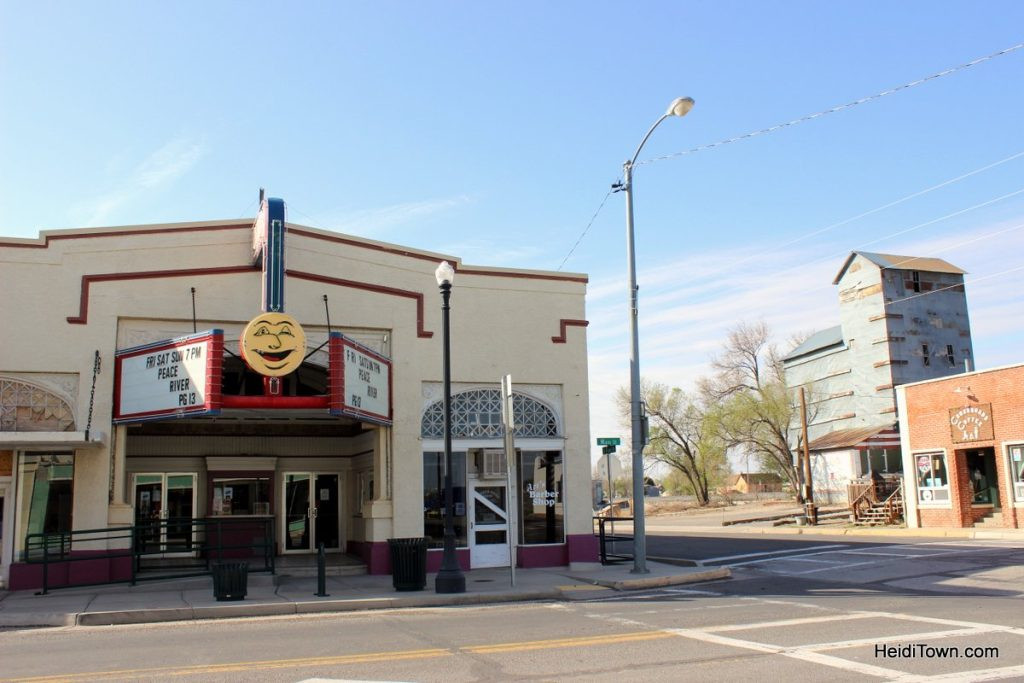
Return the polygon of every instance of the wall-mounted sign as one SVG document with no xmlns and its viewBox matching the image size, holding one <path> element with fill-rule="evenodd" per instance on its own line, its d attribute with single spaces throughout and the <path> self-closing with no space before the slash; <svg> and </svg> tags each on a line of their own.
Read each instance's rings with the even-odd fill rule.
<svg viewBox="0 0 1024 683">
<path fill-rule="evenodd" d="M 118 423 L 215 413 L 219 412 L 221 403 L 221 376 L 223 345 L 223 332 L 219 329 L 117 351 L 115 359 L 115 385 L 113 422 Z"/>
<path fill-rule="evenodd" d="M 956 443 L 960 443 L 993 440 L 994 434 L 991 403 L 949 409 L 952 441 Z"/>
<path fill-rule="evenodd" d="M 388 425 L 392 424 L 391 387 L 391 361 L 382 355 L 338 333 L 331 333 L 329 345 L 330 369 L 330 412 L 335 415 L 346 415 L 367 421 Z"/>
<path fill-rule="evenodd" d="M 272 377 L 280 377 L 291 373 L 301 365 L 306 353 L 306 333 L 295 319 L 285 313 L 263 313 L 251 320 L 243 331 L 239 342 L 241 355 L 250 368 L 261 375 Z"/>
</svg>

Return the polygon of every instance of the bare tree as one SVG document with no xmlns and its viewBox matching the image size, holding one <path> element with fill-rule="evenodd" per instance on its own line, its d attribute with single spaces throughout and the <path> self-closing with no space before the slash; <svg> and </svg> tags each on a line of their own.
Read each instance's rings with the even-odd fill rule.
<svg viewBox="0 0 1024 683">
<path fill-rule="evenodd" d="M 787 478 L 798 496 L 802 497 L 799 475 L 794 454 L 799 445 L 798 433 L 792 432 L 795 410 L 785 383 L 781 357 L 770 339 L 769 326 L 763 322 L 741 323 L 731 330 L 722 353 L 711 361 L 716 373 L 713 378 L 701 381 L 699 387 L 708 400 L 720 402 L 722 437 L 731 445 L 745 445 L 759 455 L 763 465 Z"/>
<path fill-rule="evenodd" d="M 701 506 L 710 503 L 710 491 L 724 476 L 727 469 L 725 453 L 726 445 L 717 426 L 718 416 L 709 405 L 679 389 L 645 379 L 641 383 L 641 394 L 650 422 L 650 443 L 643 453 L 647 464 L 662 464 L 683 475 Z M 629 417 L 629 395 L 625 388 L 619 388 L 617 398 L 620 414 L 625 422 Z"/>
</svg>

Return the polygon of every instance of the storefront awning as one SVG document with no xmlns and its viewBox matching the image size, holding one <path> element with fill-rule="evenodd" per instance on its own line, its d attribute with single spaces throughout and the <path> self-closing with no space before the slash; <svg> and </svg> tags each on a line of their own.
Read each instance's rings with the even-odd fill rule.
<svg viewBox="0 0 1024 683">
<path fill-rule="evenodd" d="M 46 451 L 55 450 L 88 449 L 99 448 L 104 445 L 104 433 L 96 431 L 90 431 L 87 439 L 85 431 L 62 431 L 18 432 L 1 431 L 0 436 L 0 450 Z"/>
</svg>

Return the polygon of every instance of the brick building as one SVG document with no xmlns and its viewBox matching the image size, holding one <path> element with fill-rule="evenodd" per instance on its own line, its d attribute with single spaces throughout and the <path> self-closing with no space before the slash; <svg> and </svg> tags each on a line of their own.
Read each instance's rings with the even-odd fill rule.
<svg viewBox="0 0 1024 683">
<path fill-rule="evenodd" d="M 908 527 L 992 527 L 1021 528 L 1024 524 L 1024 363 L 899 386 L 897 394 L 904 465 L 907 520 Z"/>
</svg>

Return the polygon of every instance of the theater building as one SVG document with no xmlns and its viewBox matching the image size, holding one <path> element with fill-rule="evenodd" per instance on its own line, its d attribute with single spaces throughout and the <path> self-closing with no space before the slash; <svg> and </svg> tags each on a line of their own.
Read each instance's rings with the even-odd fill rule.
<svg viewBox="0 0 1024 683">
<path fill-rule="evenodd" d="M 1024 527 L 1024 364 L 964 373 L 950 377 L 903 385 L 897 388 L 906 500 L 906 518 L 909 527 L 948 527 L 994 529 Z"/>
<path fill-rule="evenodd" d="M 518 567 L 556 566 L 598 560 L 591 520 L 585 297 L 586 277 L 579 274 L 469 266 L 452 257 L 287 223 L 282 200 L 263 200 L 257 219 L 44 232 L 38 239 L 0 239 L 0 309 L 7 324 L 0 362 L 0 509 L 2 513 L 2 580 L 12 589 L 34 588 L 41 581 L 31 542 L 59 532 L 71 532 L 59 549 L 70 557 L 107 556 L 130 539 L 81 531 L 133 527 L 134 541 L 171 556 L 197 554 L 203 531 L 219 520 L 250 519 L 264 528 L 273 555 L 313 555 L 321 545 L 329 555 L 353 557 L 371 573 L 391 572 L 387 539 L 425 536 L 429 539 L 428 570 L 437 571 L 441 552 L 444 460 L 441 298 L 434 272 L 443 260 L 454 265 L 451 299 L 454 511 L 459 563 L 465 568 L 509 565 L 513 547 Z M 70 563 L 51 582 L 84 583 L 123 578 L 126 560 Z M 509 462 L 503 449 L 500 380 L 512 375 L 516 451 Z M 170 520 L 203 520 L 205 525 L 166 523 Z"/>
</svg>

